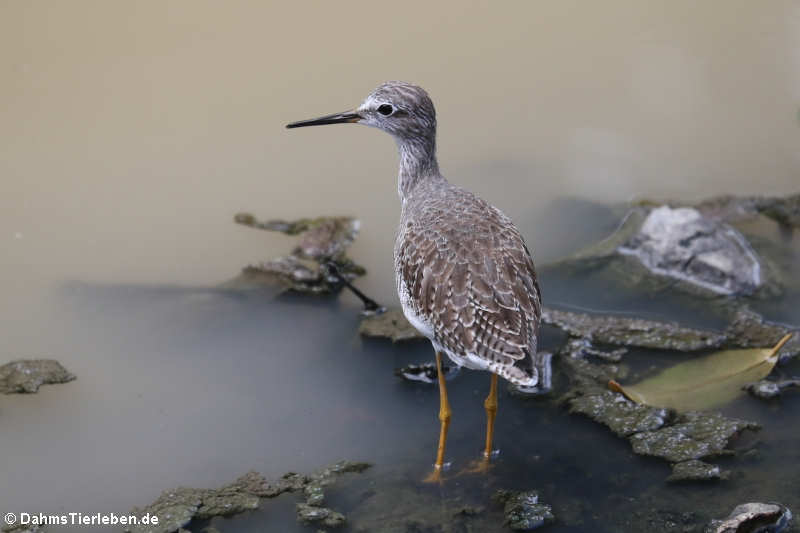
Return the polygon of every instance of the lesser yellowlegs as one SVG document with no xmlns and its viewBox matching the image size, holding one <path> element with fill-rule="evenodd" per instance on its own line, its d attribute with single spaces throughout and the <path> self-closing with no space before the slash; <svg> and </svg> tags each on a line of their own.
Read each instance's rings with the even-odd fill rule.
<svg viewBox="0 0 800 533">
<path fill-rule="evenodd" d="M 436 117 L 432 101 L 422 88 L 403 82 L 387 82 L 376 89 L 354 110 L 289 124 L 287 128 L 340 123 L 359 123 L 378 128 L 392 135 L 398 146 L 400 158 L 398 191 L 402 204 L 401 219 L 394 250 L 397 289 L 405 316 L 434 345 L 440 392 L 440 436 L 433 478 L 437 478 L 444 464 L 444 454 L 451 413 L 441 363 L 442 352 L 459 366 L 492 372 L 490 390 L 484 404 L 488 416 L 484 456 L 490 458 L 497 407 L 497 375 L 523 387 L 535 386 L 539 380 L 535 359 L 541 311 L 541 297 L 533 261 L 520 233 L 509 218 L 499 210 L 471 193 L 448 182 L 440 173 L 436 157 Z"/>
</svg>

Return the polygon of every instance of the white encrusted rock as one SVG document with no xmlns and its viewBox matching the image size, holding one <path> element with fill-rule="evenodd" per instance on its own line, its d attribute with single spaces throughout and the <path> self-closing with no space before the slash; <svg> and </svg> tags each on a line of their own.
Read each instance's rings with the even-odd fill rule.
<svg viewBox="0 0 800 533">
<path fill-rule="evenodd" d="M 648 269 L 658 274 L 675 278 L 704 288 L 720 294 L 733 295 L 744 295 L 752 293 L 762 285 L 761 265 L 759 259 L 744 237 L 728 224 L 705 217 L 694 208 L 674 208 L 663 206 L 651 210 L 638 233 L 619 248 L 617 252 L 635 257 Z"/>
</svg>

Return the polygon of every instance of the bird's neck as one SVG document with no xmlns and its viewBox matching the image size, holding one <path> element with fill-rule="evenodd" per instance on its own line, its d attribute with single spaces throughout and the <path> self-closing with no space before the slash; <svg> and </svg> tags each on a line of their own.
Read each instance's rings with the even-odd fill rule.
<svg viewBox="0 0 800 533">
<path fill-rule="evenodd" d="M 420 183 L 431 180 L 444 180 L 440 173 L 436 156 L 435 138 L 417 137 L 413 138 L 396 138 L 400 159 L 398 181 L 398 194 L 403 202 L 409 197 L 411 193 Z"/>
</svg>

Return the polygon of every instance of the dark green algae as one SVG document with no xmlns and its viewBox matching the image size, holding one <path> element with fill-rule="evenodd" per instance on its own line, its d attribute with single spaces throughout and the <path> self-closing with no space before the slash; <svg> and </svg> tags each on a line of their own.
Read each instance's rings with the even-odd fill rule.
<svg viewBox="0 0 800 533">
<path fill-rule="evenodd" d="M 65 383 L 75 380 L 75 376 L 67 370 L 57 361 L 49 359 L 20 359 L 0 366 L 0 393 L 8 394 L 17 393 L 36 393 L 41 385 Z"/>
<path fill-rule="evenodd" d="M 296 503 L 297 521 L 309 524 L 313 523 L 328 527 L 340 527 L 346 520 L 344 514 L 323 506 L 325 499 L 324 488 L 330 485 L 342 474 L 359 473 L 369 468 L 371 464 L 362 462 L 340 461 L 309 475 L 290 472 L 273 481 L 269 481 L 262 475 L 254 471 L 249 472 L 229 484 L 216 489 L 204 489 L 181 487 L 163 492 L 156 501 L 144 508 L 134 508 L 130 514 L 141 517 L 146 514 L 159 516 L 158 525 L 136 525 L 125 530 L 134 533 L 171 533 L 187 526 L 194 520 L 200 521 L 219 516 L 229 516 L 258 509 L 265 498 L 274 498 L 286 492 L 302 492 L 306 501 Z"/>
</svg>

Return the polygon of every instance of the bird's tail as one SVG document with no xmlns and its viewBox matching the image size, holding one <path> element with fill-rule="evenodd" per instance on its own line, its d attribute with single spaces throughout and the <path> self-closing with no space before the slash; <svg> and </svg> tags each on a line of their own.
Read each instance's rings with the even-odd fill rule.
<svg viewBox="0 0 800 533">
<path fill-rule="evenodd" d="M 530 365 L 526 370 L 519 366 L 515 366 L 510 369 L 507 379 L 516 385 L 521 391 L 534 394 L 543 394 L 549 392 L 552 388 L 552 353 L 548 352 L 537 352 L 531 358 Z"/>
</svg>

